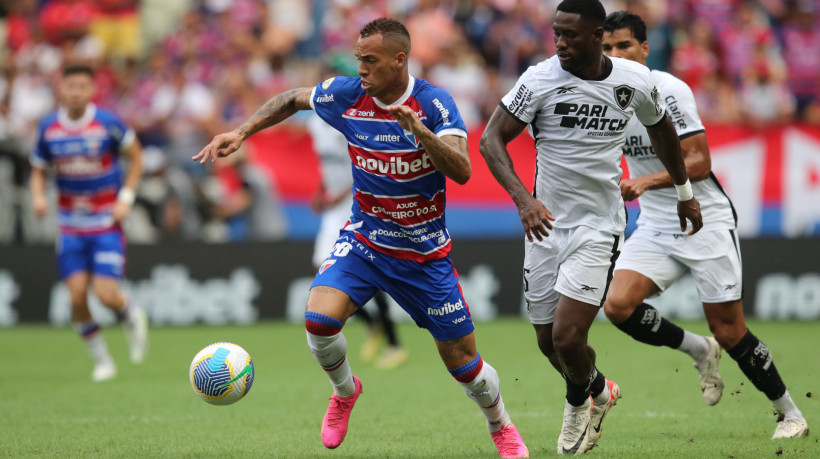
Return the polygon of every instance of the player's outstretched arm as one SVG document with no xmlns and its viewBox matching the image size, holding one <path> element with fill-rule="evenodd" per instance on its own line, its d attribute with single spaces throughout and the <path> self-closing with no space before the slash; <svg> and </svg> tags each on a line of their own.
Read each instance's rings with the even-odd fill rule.
<svg viewBox="0 0 820 459">
<path fill-rule="evenodd" d="M 291 116 L 299 110 L 311 110 L 310 97 L 313 87 L 306 87 L 289 90 L 273 97 L 263 105 L 247 120 L 240 126 L 232 131 L 218 135 L 201 151 L 191 159 L 202 164 L 209 160 L 213 161 L 218 157 L 225 157 L 238 150 L 244 140 L 248 137 L 268 127 L 275 125 Z"/>
<path fill-rule="evenodd" d="M 393 105 L 386 109 L 398 122 L 401 127 L 412 132 L 422 145 L 430 157 L 433 164 L 437 169 L 456 182 L 463 185 L 468 181 L 471 175 L 471 168 L 466 139 L 458 136 L 444 136 L 440 138 L 427 128 L 419 119 L 413 110 L 403 105 Z"/>
<path fill-rule="evenodd" d="M 480 151 L 496 180 L 508 193 L 516 205 L 527 236 L 530 242 L 534 238 L 540 241 L 543 237 L 547 237 L 552 227 L 551 221 L 556 220 L 546 207 L 539 201 L 532 196 L 515 171 L 511 158 L 506 145 L 522 132 L 526 125 L 511 116 L 501 107 L 497 107 L 484 131 L 480 140 Z"/>
<path fill-rule="evenodd" d="M 687 220 L 691 222 L 692 228 L 687 234 L 691 235 L 702 229 L 703 223 L 699 203 L 692 194 L 688 176 L 681 149 L 680 142 L 671 119 L 665 115 L 661 121 L 653 126 L 647 127 L 647 132 L 657 156 L 664 165 L 674 184 L 679 189 L 678 214 L 680 219 L 681 231 L 685 231 L 687 226 Z"/>
</svg>

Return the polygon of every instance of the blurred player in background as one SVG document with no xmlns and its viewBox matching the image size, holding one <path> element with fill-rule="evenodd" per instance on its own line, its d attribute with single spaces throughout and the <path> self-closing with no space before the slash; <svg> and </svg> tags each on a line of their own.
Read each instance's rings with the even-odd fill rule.
<svg viewBox="0 0 820 459">
<path fill-rule="evenodd" d="M 353 165 L 354 202 L 349 224 L 343 229 L 330 256 L 322 262 L 311 287 L 305 314 L 308 346 L 333 385 L 334 393 L 322 424 L 322 442 L 328 449 L 340 446 L 347 432 L 350 414 L 363 389 L 360 380 L 351 373 L 343 327 L 345 322 L 379 290 L 389 293 L 420 327 L 430 330 L 446 368 L 480 408 L 501 457 L 528 457 L 528 452 L 501 399 L 498 374 L 476 351 L 474 327 L 449 254 L 451 243 L 444 216 L 446 176 L 463 185 L 471 176 L 465 126 L 449 93 L 408 74 L 410 36 L 401 22 L 381 17 L 362 27 L 356 47 L 360 78 L 344 77 L 329 78 L 315 87 L 297 88 L 273 97 L 239 128 L 219 135 L 193 159 L 203 162 L 234 153 L 248 136 L 280 122 L 299 111 L 313 109 L 325 121 L 345 135 Z"/>
<path fill-rule="evenodd" d="M 322 263 L 331 253 L 341 230 L 348 222 L 353 204 L 353 196 L 351 192 L 353 180 L 347 140 L 343 134 L 330 126 L 317 115 L 312 115 L 307 122 L 307 128 L 320 161 L 322 180 L 311 204 L 313 210 L 321 213 L 320 228 L 315 240 L 312 262 L 318 270 Z M 375 318 L 363 307 L 357 311 L 356 317 L 364 321 L 368 329 L 368 336 L 362 347 L 361 356 L 365 363 L 373 362 L 380 348 L 382 335 L 387 339 L 387 345 L 376 363 L 377 368 L 389 369 L 397 367 L 407 360 L 407 352 L 399 343 L 394 323 L 389 314 L 389 307 L 386 294 L 380 290 L 373 297 L 380 314 Z"/>
<path fill-rule="evenodd" d="M 595 352 L 588 343 L 588 331 L 603 302 L 621 246 L 626 222 L 625 210 L 618 183 L 621 177 L 620 160 L 627 122 L 635 115 L 647 128 L 659 157 L 683 193 L 677 204 L 681 232 L 691 220 L 693 234 L 702 226 L 698 202 L 693 197 L 672 120 L 666 116 L 648 69 L 632 62 L 603 56 L 601 48 L 605 10 L 598 0 L 565 0 L 558 5 L 553 25 L 557 55 L 527 70 L 493 113 L 481 140 L 481 152 L 494 176 L 515 201 L 526 235 L 524 284 L 529 316 L 534 327 L 539 348 L 566 380 L 566 399 L 563 424 L 557 446 L 558 454 L 581 454 L 593 448 L 600 437 L 603 418 L 621 394 L 618 386 L 595 367 Z M 537 160 L 534 190 L 530 193 L 515 171 L 506 145 L 528 126 L 535 141 Z"/>
<path fill-rule="evenodd" d="M 72 308 L 72 321 L 88 347 L 95 364 L 92 374 L 93 381 L 102 381 L 115 377 L 116 367 L 97 324 L 91 316 L 87 302 L 89 284 L 101 303 L 113 311 L 124 326 L 129 343 L 130 357 L 134 363 L 141 363 L 147 350 L 147 318 L 143 310 L 130 303 L 118 286 L 125 273 L 125 238 L 121 225 L 130 212 L 141 173 L 141 148 L 134 132 L 113 113 L 96 107 L 91 101 L 94 94 L 93 70 L 87 66 L 75 65 L 64 68 L 59 86 L 61 109 L 41 121 L 35 146 L 31 156 L 32 171 L 30 179 L 34 212 L 39 218 L 47 214 L 49 205 L 46 195 L 46 167 L 55 165 L 59 200 L 57 210 L 60 229 L 56 246 L 59 272 L 70 293 Z M 123 180 L 122 155 L 129 160 L 130 164 Z"/>
<path fill-rule="evenodd" d="M 624 200 L 639 199 L 641 211 L 637 222 L 638 228 L 626 242 L 616 266 L 613 279 L 604 305 L 606 315 L 620 329 L 640 342 L 677 349 L 690 355 L 699 374 L 703 396 L 707 404 L 714 405 L 720 400 L 724 386 L 718 371 L 721 347 L 725 348 L 751 382 L 770 399 L 780 416 L 773 438 L 808 436 L 808 424 L 795 405 L 773 362 L 769 349 L 748 330 L 745 324 L 742 302 L 742 270 L 734 207 L 711 170 L 710 152 L 692 91 L 684 82 L 665 72 L 651 70 L 652 75 L 666 103 L 667 113 L 673 120 L 679 136 L 688 176 L 694 181 L 692 185 L 702 207 L 704 229 L 691 237 L 678 232 L 677 220 L 671 210 L 676 198 L 672 180 L 651 147 L 647 130 L 633 118 L 627 127 L 627 140 L 623 150 L 630 172 L 630 179 L 619 182 Z M 660 294 L 687 271 L 691 272 L 701 298 L 708 325 L 716 338 L 700 336 L 684 330 L 661 316 L 656 309 L 645 303 L 644 299 Z M 646 36 L 646 25 L 639 16 L 625 11 L 619 11 L 608 16 L 604 24 L 603 50 L 606 55 L 631 60 L 645 65 L 650 51 Z"/>
</svg>

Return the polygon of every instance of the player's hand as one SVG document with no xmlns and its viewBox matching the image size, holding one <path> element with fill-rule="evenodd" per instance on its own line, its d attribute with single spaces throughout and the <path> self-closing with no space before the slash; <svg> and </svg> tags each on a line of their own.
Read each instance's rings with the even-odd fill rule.
<svg viewBox="0 0 820 459">
<path fill-rule="evenodd" d="M 629 201 L 636 199 L 646 191 L 647 185 L 646 183 L 640 180 L 636 179 L 628 179 L 620 181 L 620 187 L 622 196 L 624 200 Z"/>
<path fill-rule="evenodd" d="M 226 157 L 239 149 L 244 139 L 243 133 L 238 130 L 233 131 L 217 135 L 211 142 L 196 155 L 192 157 L 192 161 L 198 161 L 202 164 L 206 163 L 209 159 L 213 161 L 218 157 Z"/>
<path fill-rule="evenodd" d="M 687 201 L 677 201 L 677 210 L 680 221 L 681 232 L 686 231 L 688 219 L 691 223 L 693 228 L 686 234 L 692 235 L 699 231 L 703 226 L 703 222 L 699 203 L 695 197 Z"/>
<path fill-rule="evenodd" d="M 32 204 L 34 213 L 36 217 L 41 218 L 45 216 L 48 212 L 48 202 L 45 196 L 34 196 Z"/>
<path fill-rule="evenodd" d="M 418 127 L 415 123 L 421 123 L 417 115 L 410 107 L 403 105 L 394 105 L 386 108 L 385 110 L 393 116 L 398 122 L 400 126 L 404 129 L 415 133 L 414 128 Z"/>
<path fill-rule="evenodd" d="M 129 214 L 131 209 L 131 205 L 127 203 L 117 199 L 112 211 L 112 216 L 117 223 L 122 223 L 126 219 Z"/>
<path fill-rule="evenodd" d="M 540 241 L 549 236 L 549 230 L 554 229 L 551 222 L 556 219 L 545 206 L 543 203 L 528 194 L 524 201 L 518 205 L 519 215 L 525 230 L 528 240 L 533 243 L 534 238 Z"/>
</svg>

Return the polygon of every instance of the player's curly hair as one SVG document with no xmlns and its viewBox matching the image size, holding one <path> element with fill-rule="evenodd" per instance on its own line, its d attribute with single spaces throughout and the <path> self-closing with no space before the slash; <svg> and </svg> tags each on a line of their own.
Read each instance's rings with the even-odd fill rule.
<svg viewBox="0 0 820 459">
<path fill-rule="evenodd" d="M 396 41 L 407 45 L 405 51 L 408 55 L 410 51 L 410 36 L 405 26 L 400 22 L 396 20 L 388 18 L 378 18 L 366 24 L 360 31 L 360 35 L 362 38 L 381 33 L 383 41 Z"/>
<path fill-rule="evenodd" d="M 601 27 L 606 18 L 606 12 L 599 0 L 563 0 L 558 6 L 556 10 L 567 13 L 578 14 L 594 23 L 596 27 Z"/>
<path fill-rule="evenodd" d="M 647 40 L 646 25 L 640 16 L 627 11 L 618 11 L 608 15 L 604 21 L 603 28 L 605 32 L 613 32 L 620 29 L 628 28 L 631 32 L 633 36 L 640 44 Z"/>
</svg>

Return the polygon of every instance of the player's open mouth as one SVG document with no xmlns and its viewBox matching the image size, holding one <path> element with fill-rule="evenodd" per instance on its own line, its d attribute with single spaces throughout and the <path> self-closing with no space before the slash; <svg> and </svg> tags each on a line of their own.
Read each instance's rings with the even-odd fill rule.
<svg viewBox="0 0 820 459">
<path fill-rule="evenodd" d="M 361 83 L 361 88 L 365 90 L 372 86 L 371 84 L 362 80 Z"/>
</svg>

